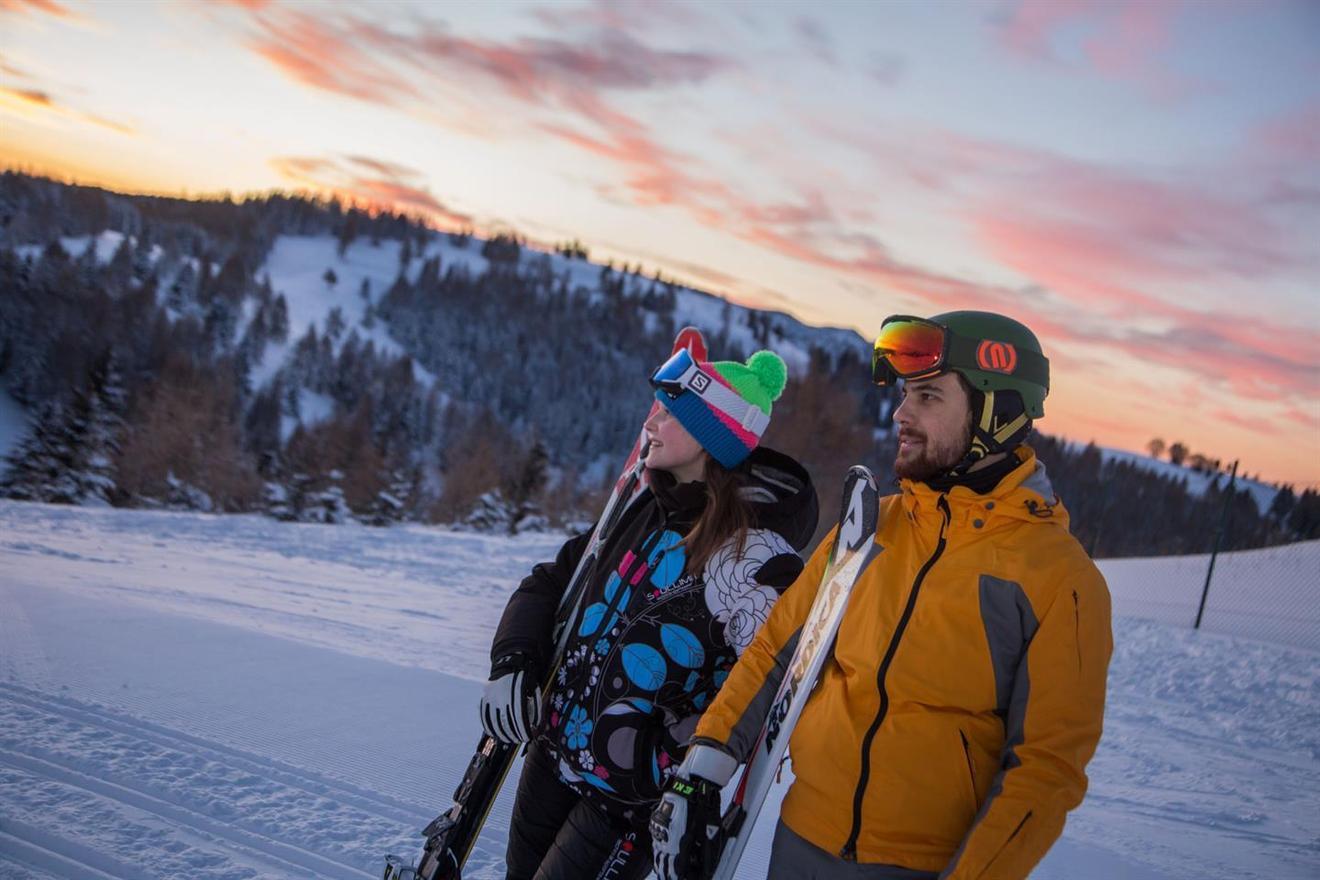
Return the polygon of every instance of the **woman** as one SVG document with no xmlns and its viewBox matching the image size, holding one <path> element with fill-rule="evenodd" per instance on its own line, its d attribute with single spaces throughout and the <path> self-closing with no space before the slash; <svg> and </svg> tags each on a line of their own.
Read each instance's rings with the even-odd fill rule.
<svg viewBox="0 0 1320 880">
<path fill-rule="evenodd" d="M 648 818 L 670 768 L 680 762 L 696 722 L 780 594 L 802 570 L 801 552 L 814 532 L 818 513 L 815 492 L 805 469 L 791 458 L 758 445 L 786 379 L 785 363 L 773 352 L 761 351 L 746 362 L 694 363 L 686 351 L 676 355 L 651 377 L 661 408 L 646 423 L 649 486 L 629 508 L 607 540 L 589 578 L 566 652 L 545 701 L 538 692 L 553 651 L 551 637 L 558 603 L 587 542 L 586 534 L 566 542 L 554 563 L 537 565 L 511 597 L 493 641 L 491 678 L 482 701 L 482 722 L 488 733 L 508 743 L 530 740 L 514 804 L 506 862 L 508 880 L 626 880 L 643 877 L 650 869 Z"/>
</svg>

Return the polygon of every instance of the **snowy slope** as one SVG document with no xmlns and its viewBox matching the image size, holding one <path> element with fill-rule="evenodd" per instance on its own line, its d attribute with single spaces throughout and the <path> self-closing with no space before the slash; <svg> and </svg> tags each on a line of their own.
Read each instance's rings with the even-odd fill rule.
<svg viewBox="0 0 1320 880">
<path fill-rule="evenodd" d="M 405 353 L 380 323 L 369 329 L 360 325 L 369 301 L 360 296 L 363 282 L 370 284 L 370 302 L 377 302 L 399 274 L 399 241 L 383 241 L 377 245 L 358 239 L 340 257 L 336 238 L 329 236 L 282 236 L 276 242 L 258 276 L 267 275 L 275 293 L 284 295 L 289 306 L 289 332 L 286 344 L 269 344 L 261 361 L 254 366 L 251 376 L 254 387 L 260 388 L 274 376 L 298 342 L 312 325 L 323 333 L 332 309 L 340 308 L 346 325 L 344 336 L 355 330 L 363 342 L 372 341 L 378 351 L 399 355 Z M 414 376 L 420 380 L 435 381 L 426 371 L 414 364 Z M 332 270 L 337 279 L 333 285 L 323 279 L 327 270 Z"/>
<path fill-rule="evenodd" d="M 382 324 L 368 330 L 360 325 L 366 303 L 359 294 L 363 279 L 369 283 L 373 303 L 385 293 L 398 275 L 401 242 L 386 239 L 375 245 L 363 238 L 356 239 L 341 258 L 336 237 L 326 236 L 280 236 L 259 275 L 268 274 L 274 291 L 287 297 L 291 325 L 287 344 L 270 346 L 262 362 L 253 371 L 254 384 L 259 387 L 277 371 L 299 338 L 313 325 L 323 331 L 331 309 L 340 308 L 349 328 L 375 343 L 378 350 L 401 352 Z M 757 344 L 748 322 L 753 311 L 699 291 L 678 287 L 675 317 L 682 324 L 693 324 L 712 334 L 724 327 L 727 304 L 730 340 L 751 351 Z M 813 343 L 830 351 L 853 350 L 860 356 L 867 355 L 867 345 L 860 335 L 846 329 L 810 327 L 785 314 L 774 313 L 775 347 L 792 365 L 805 366 Z M 486 272 L 490 263 L 480 255 L 482 241 L 474 238 L 465 246 L 456 245 L 447 235 L 439 235 L 415 252 L 405 272 L 414 282 L 426 260 L 439 257 L 442 272 L 461 265 L 474 275 Z M 601 265 L 523 247 L 520 261 L 524 269 L 543 264 L 553 276 L 565 279 L 570 290 L 598 296 Z M 338 279 L 332 286 L 323 279 L 328 268 Z"/>
<path fill-rule="evenodd" d="M 1201 624 L 1205 630 L 1291 645 L 1320 652 L 1320 540 L 1218 555 Z M 1208 554 L 1169 557 L 1099 560 L 1097 564 L 1107 580 L 1118 614 L 1186 627 L 1194 623 L 1205 585 L 1210 558 Z"/>
<path fill-rule="evenodd" d="M 508 592 L 530 565 L 556 549 L 555 536 L 496 538 L 414 527 L 387 530 L 282 524 L 254 517 L 85 509 L 0 502 L 0 878 L 132 878 L 377 877 L 384 852 L 415 853 L 418 829 L 446 802 L 478 733 L 475 712 L 490 636 Z M 1035 876 L 1044 880 L 1309 878 L 1320 860 L 1320 654 L 1119 617 L 1105 737 L 1091 768 L 1091 793 Z M 509 804 L 499 803 L 471 864 L 473 880 L 499 878 Z M 763 876 L 771 826 L 757 825 L 744 878 Z M 1120 615 L 1129 600 L 1115 590 Z"/>
</svg>

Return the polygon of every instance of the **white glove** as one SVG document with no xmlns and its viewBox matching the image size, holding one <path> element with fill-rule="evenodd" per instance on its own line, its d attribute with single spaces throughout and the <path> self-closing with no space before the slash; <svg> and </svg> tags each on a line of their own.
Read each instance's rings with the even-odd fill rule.
<svg viewBox="0 0 1320 880">
<path fill-rule="evenodd" d="M 713 845 L 720 823 L 720 791 L 733 775 L 738 763 L 734 757 L 714 746 L 695 744 L 689 748 L 686 757 L 670 780 L 662 797 L 650 820 L 650 829 L 653 841 L 653 867 L 660 880 L 683 880 L 695 876 L 706 876 L 718 855 Z"/>
<path fill-rule="evenodd" d="M 516 744 L 529 741 L 541 722 L 541 698 L 539 680 L 522 655 L 515 655 L 498 660 L 492 673 L 493 678 L 486 684 L 480 706 L 481 725 L 488 735 L 505 744 Z"/>
</svg>

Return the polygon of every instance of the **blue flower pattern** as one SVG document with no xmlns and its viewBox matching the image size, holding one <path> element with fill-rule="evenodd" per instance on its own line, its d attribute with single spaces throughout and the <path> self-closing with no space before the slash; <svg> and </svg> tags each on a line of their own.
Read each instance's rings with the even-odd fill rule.
<svg viewBox="0 0 1320 880">
<path fill-rule="evenodd" d="M 593 727 L 593 722 L 587 718 L 587 713 L 584 707 L 579 705 L 573 707 L 570 713 L 564 729 L 565 742 L 569 749 L 576 750 L 584 749 L 588 743 L 589 735 Z"/>
<path fill-rule="evenodd" d="M 564 780 L 580 790 L 584 785 L 604 792 L 637 794 L 631 771 L 605 758 L 606 743 L 618 729 L 617 721 L 601 724 L 593 717 L 604 705 L 603 700 L 616 700 L 623 693 L 637 705 L 637 723 L 647 724 L 661 703 L 672 722 L 675 696 L 668 688 L 682 692 L 689 707 L 701 712 L 722 683 L 736 655 L 722 645 L 717 653 L 707 643 L 700 617 L 688 617 L 707 606 L 700 591 L 695 594 L 700 610 L 660 611 L 658 620 L 649 609 L 673 596 L 675 610 L 685 608 L 690 586 L 702 586 L 703 577 L 684 574 L 686 555 L 679 533 L 669 530 L 649 533 L 635 557 L 630 550 L 607 579 L 600 600 L 586 608 L 577 628 L 578 643 L 561 666 L 559 683 L 561 694 L 570 682 L 581 689 L 576 698 L 569 690 L 558 736 L 569 773 Z M 637 768 L 651 785 L 659 785 L 674 756 L 653 754 Z"/>
</svg>

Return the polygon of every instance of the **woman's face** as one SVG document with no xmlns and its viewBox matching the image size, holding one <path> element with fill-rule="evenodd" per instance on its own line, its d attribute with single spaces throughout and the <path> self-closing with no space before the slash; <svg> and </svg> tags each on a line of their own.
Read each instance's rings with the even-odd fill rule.
<svg viewBox="0 0 1320 880">
<path fill-rule="evenodd" d="M 698 481 L 703 477 L 706 453 L 695 439 L 691 436 L 677 419 L 663 405 L 645 422 L 644 429 L 651 444 L 644 463 L 651 469 L 668 471 L 680 482 Z"/>
</svg>

